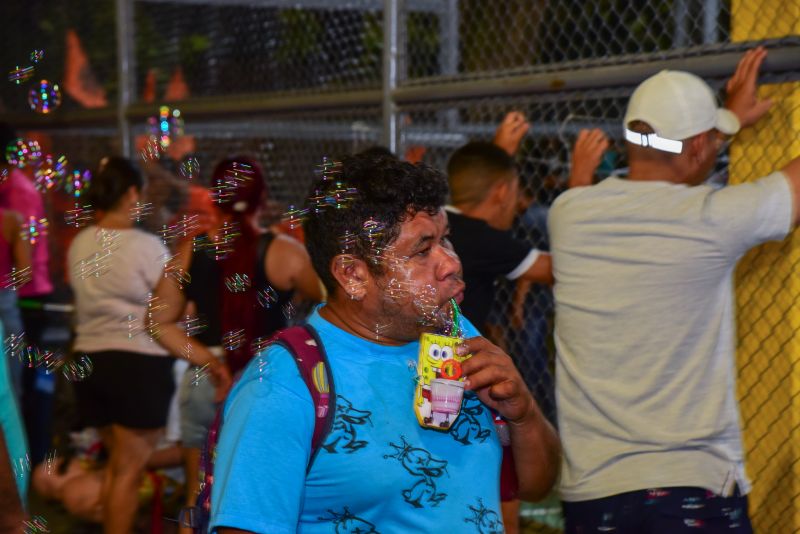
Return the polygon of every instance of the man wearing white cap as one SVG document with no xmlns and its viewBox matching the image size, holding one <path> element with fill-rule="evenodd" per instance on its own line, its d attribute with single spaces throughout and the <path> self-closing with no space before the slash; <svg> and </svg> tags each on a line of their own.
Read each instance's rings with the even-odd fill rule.
<svg viewBox="0 0 800 534">
<path fill-rule="evenodd" d="M 555 281 L 558 415 L 564 450 L 561 484 L 567 533 L 606 531 L 616 533 L 751 532 L 746 496 L 750 487 L 744 468 L 735 385 L 732 275 L 737 260 L 750 248 L 765 241 L 782 239 L 798 222 L 800 195 L 800 157 L 775 173 L 754 182 L 721 188 L 703 185 L 727 136 L 756 122 L 771 106 L 756 97 L 756 79 L 766 51 L 761 48 L 745 53 L 727 87 L 727 109 L 718 109 L 712 90 L 700 78 L 682 71 L 663 71 L 644 81 L 632 94 L 624 120 L 630 170 L 627 179 L 611 177 L 597 185 L 569 190 L 558 198 L 551 209 L 549 223 Z"/>
</svg>

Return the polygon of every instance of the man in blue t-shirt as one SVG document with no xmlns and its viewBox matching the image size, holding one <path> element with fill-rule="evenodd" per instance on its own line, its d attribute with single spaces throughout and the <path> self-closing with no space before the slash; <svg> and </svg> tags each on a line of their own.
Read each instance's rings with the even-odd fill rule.
<svg viewBox="0 0 800 534">
<path fill-rule="evenodd" d="M 464 288 L 460 263 L 449 242 L 447 219 L 443 207 L 448 188 L 444 175 L 431 168 L 368 155 L 349 157 L 324 170 L 314 189 L 305 226 L 309 254 L 331 297 L 309 318 L 327 352 L 336 396 L 336 411 L 331 431 L 312 460 L 310 446 L 315 418 L 312 398 L 290 354 L 275 345 L 251 362 L 227 401 L 217 453 L 212 498 L 212 529 L 221 534 L 235 532 L 275 533 L 359 532 L 363 533 L 432 532 L 448 528 L 461 532 L 502 533 L 499 486 L 502 451 L 492 410 L 507 421 L 521 497 L 533 500 L 546 496 L 556 478 L 560 447 L 555 431 L 545 420 L 509 356 L 483 338 L 468 321 L 455 322 L 465 338 L 455 351 L 473 355 L 461 365 L 466 379 L 461 413 L 447 433 L 419 425 L 414 410 L 417 353 L 422 332 L 448 332 L 457 314 L 450 302 L 461 300 Z"/>
</svg>

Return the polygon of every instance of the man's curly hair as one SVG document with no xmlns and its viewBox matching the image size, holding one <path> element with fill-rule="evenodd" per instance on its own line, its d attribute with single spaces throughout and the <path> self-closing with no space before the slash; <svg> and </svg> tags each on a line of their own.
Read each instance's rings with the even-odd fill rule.
<svg viewBox="0 0 800 534">
<path fill-rule="evenodd" d="M 307 207 L 309 212 L 303 224 L 307 248 L 314 268 L 330 294 L 334 293 L 338 284 L 331 272 L 333 258 L 343 252 L 342 237 L 353 236 L 346 252 L 365 261 L 373 274 L 383 274 L 382 264 L 369 260 L 376 250 L 392 245 L 399 235 L 401 224 L 419 212 L 435 215 L 443 206 L 448 193 L 447 180 L 443 173 L 428 165 L 403 162 L 393 157 L 361 154 L 342 158 L 333 170 L 328 170 L 313 184 Z M 364 229 L 364 224 L 371 219 L 383 224 L 381 234 L 371 236 Z M 336 203 L 337 193 L 343 202 Z"/>
</svg>

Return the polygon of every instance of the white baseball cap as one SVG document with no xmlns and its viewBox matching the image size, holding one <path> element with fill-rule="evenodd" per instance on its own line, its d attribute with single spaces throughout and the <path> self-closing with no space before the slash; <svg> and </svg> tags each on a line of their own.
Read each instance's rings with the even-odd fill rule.
<svg viewBox="0 0 800 534">
<path fill-rule="evenodd" d="M 663 70 L 644 81 L 636 88 L 630 98 L 624 119 L 625 136 L 628 141 L 641 146 L 651 146 L 657 149 L 678 153 L 682 151 L 682 140 L 712 129 L 716 129 L 725 134 L 732 135 L 738 132 L 740 124 L 736 115 L 727 109 L 718 107 L 715 96 L 710 87 L 700 77 L 685 71 Z M 629 124 L 634 121 L 643 121 L 653 128 L 654 134 L 641 134 L 628 129 Z"/>
</svg>

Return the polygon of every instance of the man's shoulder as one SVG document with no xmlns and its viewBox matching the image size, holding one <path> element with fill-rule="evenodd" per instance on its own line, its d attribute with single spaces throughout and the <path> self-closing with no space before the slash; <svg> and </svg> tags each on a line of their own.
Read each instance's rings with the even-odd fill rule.
<svg viewBox="0 0 800 534">
<path fill-rule="evenodd" d="M 484 228 L 482 227 L 490 228 L 488 224 L 484 220 L 469 216 L 459 212 L 458 211 L 446 210 L 449 224 L 451 229 L 458 228 Z"/>
<path fill-rule="evenodd" d="M 450 228 L 450 239 L 456 247 L 460 246 L 480 246 L 486 239 L 513 239 L 511 232 L 496 229 L 491 227 L 485 220 L 465 215 L 461 213 L 448 211 L 448 221 Z"/>
</svg>

